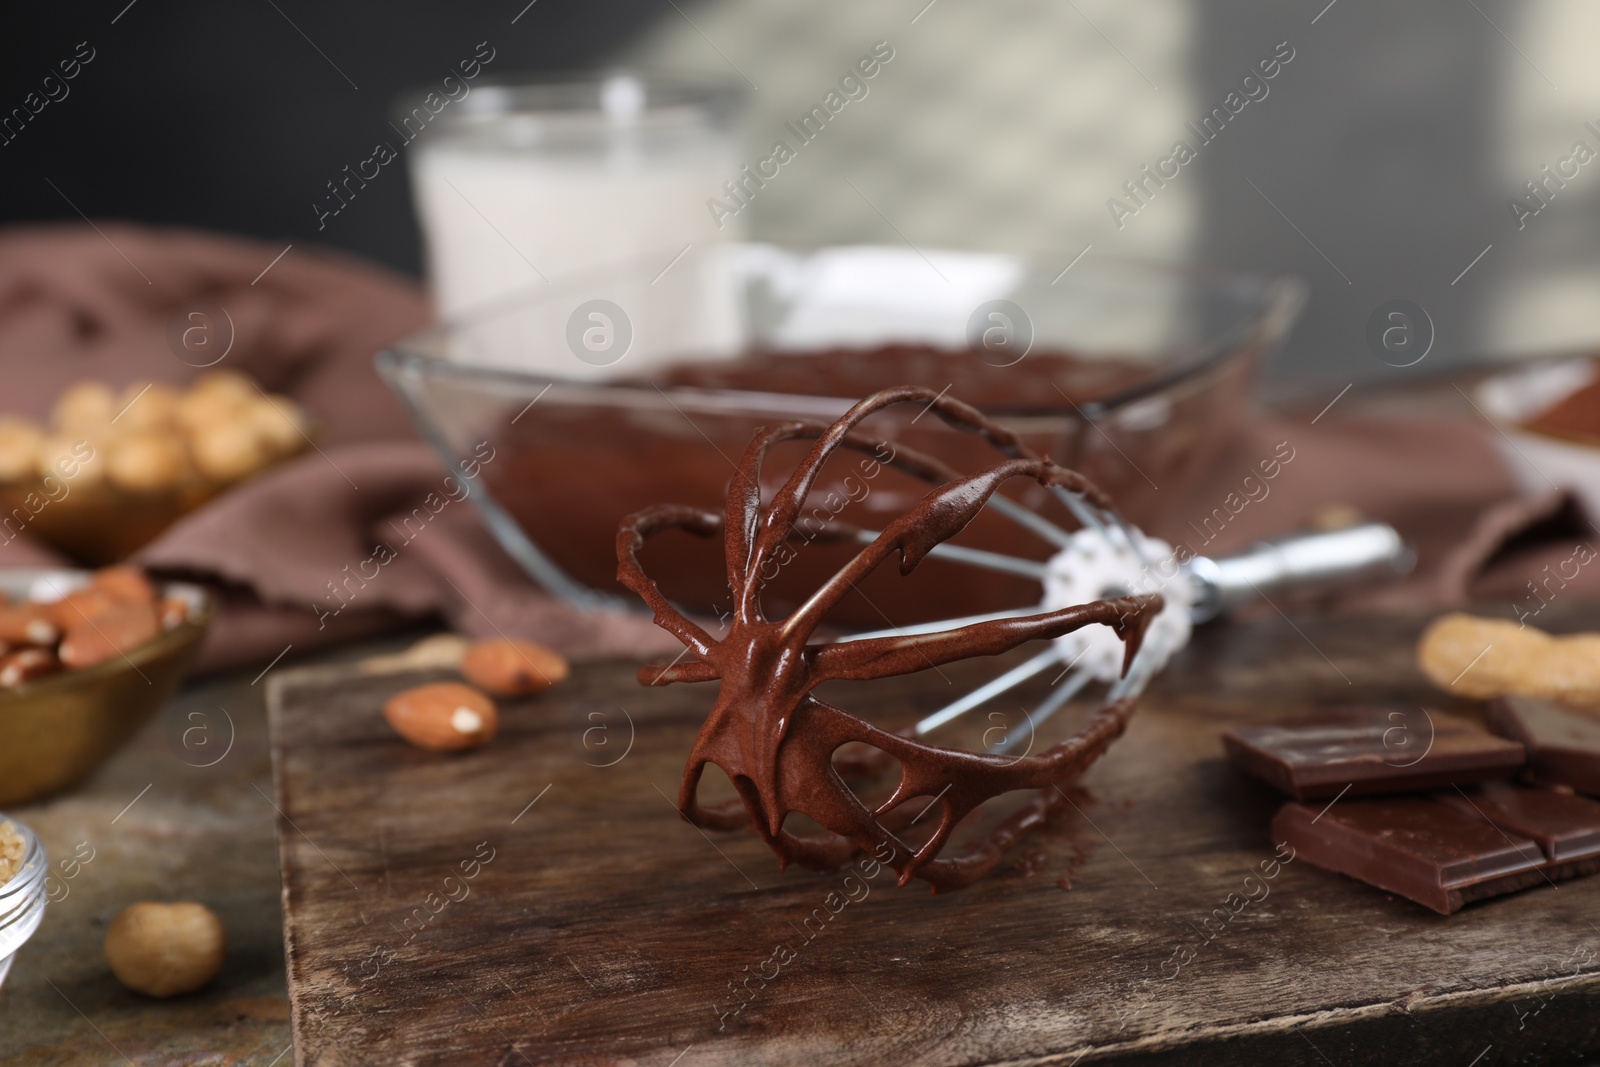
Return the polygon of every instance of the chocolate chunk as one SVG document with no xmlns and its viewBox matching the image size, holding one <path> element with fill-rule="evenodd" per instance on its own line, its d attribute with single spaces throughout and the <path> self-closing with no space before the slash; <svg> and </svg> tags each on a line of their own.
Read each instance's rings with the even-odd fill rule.
<svg viewBox="0 0 1600 1067">
<path fill-rule="evenodd" d="M 1342 800 L 1321 808 L 1291 801 L 1272 820 L 1273 841 L 1286 843 L 1308 863 L 1351 876 L 1449 915 L 1471 901 L 1600 871 L 1600 803 L 1559 791 L 1497 783 L 1484 787 L 1431 795 Z"/>
<path fill-rule="evenodd" d="M 1578 860 L 1600 855 L 1600 803 L 1559 790 L 1516 786 L 1505 783 L 1492 783 L 1462 791 L 1437 794 L 1437 799 L 1465 813 L 1492 823 L 1508 833 L 1529 838 L 1537 842 L 1546 859 L 1553 862 Z"/>
<path fill-rule="evenodd" d="M 1462 891 L 1495 882 L 1506 886 L 1503 892 L 1539 881 L 1544 856 L 1534 840 L 1504 833 L 1491 823 L 1423 796 L 1339 801 L 1326 810 L 1294 802 L 1285 805 L 1272 821 L 1273 840 L 1290 844 L 1297 859 L 1347 875 L 1422 904 L 1442 914 L 1450 914 L 1472 898 Z"/>
<path fill-rule="evenodd" d="M 1328 716 L 1266 725 L 1238 727 L 1222 735 L 1228 755 L 1234 766 L 1301 800 L 1415 791 L 1510 777 L 1525 762 L 1522 745 L 1496 736 L 1462 719 L 1425 708 L 1362 707 L 1346 709 Z"/>
<path fill-rule="evenodd" d="M 1529 769 L 1536 780 L 1546 783 L 1567 785 L 1582 792 L 1600 795 L 1600 717 L 1579 712 L 1550 701 L 1519 696 L 1504 696 L 1490 703 L 1488 715 L 1489 726 L 1498 733 L 1522 743 L 1526 748 Z"/>
</svg>

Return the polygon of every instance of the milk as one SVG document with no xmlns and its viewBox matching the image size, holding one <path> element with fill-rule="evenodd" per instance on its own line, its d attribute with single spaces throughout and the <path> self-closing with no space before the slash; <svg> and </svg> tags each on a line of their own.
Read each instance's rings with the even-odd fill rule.
<svg viewBox="0 0 1600 1067">
<path fill-rule="evenodd" d="M 412 159 L 413 187 L 425 236 L 428 279 L 441 317 L 477 335 L 461 359 L 561 377 L 599 378 L 678 358 L 726 355 L 738 345 L 738 295 L 721 256 L 727 241 L 738 234 L 735 222 L 717 228 L 705 206 L 737 166 L 732 138 L 690 107 L 651 110 L 639 82 L 624 77 L 602 83 L 597 108 L 513 111 L 456 123 L 415 144 Z"/>
</svg>

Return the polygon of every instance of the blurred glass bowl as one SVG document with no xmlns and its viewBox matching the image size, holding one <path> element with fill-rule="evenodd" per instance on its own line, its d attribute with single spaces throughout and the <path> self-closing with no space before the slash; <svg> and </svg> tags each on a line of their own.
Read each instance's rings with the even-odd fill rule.
<svg viewBox="0 0 1600 1067">
<path fill-rule="evenodd" d="M 1590 514 L 1600 514 L 1600 446 L 1532 431 L 1526 427 L 1528 421 L 1558 402 L 1600 379 L 1600 365 L 1592 355 L 1574 358 L 1541 359 L 1483 380 L 1476 389 L 1477 403 L 1500 432 L 1493 438 L 1521 488 L 1528 493 L 1546 492 L 1554 485 L 1572 490 Z"/>
<path fill-rule="evenodd" d="M 597 279 L 560 280 L 405 340 L 379 355 L 378 366 L 450 468 L 474 478 L 472 496 L 502 546 L 546 589 L 577 604 L 635 604 L 614 584 L 616 530 L 622 516 L 653 503 L 689 504 L 720 511 L 732 466 L 759 425 L 799 417 L 832 420 L 870 388 L 906 383 L 927 386 L 981 406 L 1033 446 L 1098 481 L 1134 521 L 1149 522 L 1164 506 L 1156 485 L 1180 481 L 1206 466 L 1246 417 L 1258 368 L 1287 331 L 1303 299 L 1297 282 L 1244 274 L 1120 262 L 1044 268 L 1013 256 L 863 247 L 800 250 L 752 244 L 720 260 L 647 264 Z M 873 574 L 833 617 L 844 625 L 894 625 L 1038 602 L 1036 581 L 929 558 L 918 570 L 916 592 L 891 573 Z M 927 485 L 851 454 L 826 466 L 811 499 L 843 521 L 877 529 L 923 494 Z M 727 587 L 720 545 L 669 533 L 651 543 L 643 556 L 669 596 L 693 610 L 717 614 Z M 869 419 L 866 430 L 932 453 L 967 471 L 995 455 L 974 455 L 972 441 L 911 410 L 895 409 Z M 854 551 L 813 541 L 764 583 L 764 599 L 776 611 L 799 602 Z M 953 542 L 1042 560 L 1051 550 L 986 510 Z M 914 347 L 896 375 L 872 385 L 872 357 L 854 353 L 894 345 Z M 1070 527 L 1075 525 L 1037 485 L 1011 484 L 1005 492 Z M 803 451 L 802 443 L 774 448 L 766 464 L 767 482 L 777 485 Z M 712 289 L 721 281 L 734 286 L 741 320 L 730 336 Z M 618 355 L 579 350 L 588 339 L 625 333 L 633 344 Z M 672 369 L 673 361 L 732 360 L 699 371 L 699 384 Z"/>
<path fill-rule="evenodd" d="M 58 672 L 12 688 L 0 688 L 0 806 L 26 803 L 78 783 L 118 750 L 155 715 L 182 678 L 208 627 L 212 613 L 211 597 L 199 586 L 171 582 L 161 588 L 162 596 L 182 599 L 188 607 L 186 619 L 146 644 L 91 667 Z M 0 570 L 0 590 L 9 600 L 52 599 L 88 580 L 84 570 Z M 48 591 L 49 596 L 33 598 L 34 590 Z"/>
</svg>

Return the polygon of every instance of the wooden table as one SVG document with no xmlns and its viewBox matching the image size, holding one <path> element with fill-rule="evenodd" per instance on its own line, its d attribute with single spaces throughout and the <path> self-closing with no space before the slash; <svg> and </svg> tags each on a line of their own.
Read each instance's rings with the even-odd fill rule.
<svg viewBox="0 0 1600 1067">
<path fill-rule="evenodd" d="M 38 833 L 56 867 L 57 883 L 42 926 L 20 952 L 0 994 L 0 1067 L 124 1067 L 133 1064 L 216 1064 L 285 1067 L 293 1061 L 284 963 L 272 780 L 264 696 L 270 674 L 263 665 L 189 681 L 136 739 L 80 787 L 11 812 Z M 124 906 L 141 899 L 198 899 L 220 914 L 228 934 L 228 959 L 218 978 L 195 995 L 155 1002 L 127 991 L 108 972 L 101 949 L 105 928 Z M 300 659 L 301 664 L 349 662 L 403 647 L 423 634 L 415 631 Z M 84 842 L 94 858 L 62 871 L 60 862 L 77 856 Z"/>
<path fill-rule="evenodd" d="M 52 900 L 40 929 L 20 952 L 0 994 L 0 1065 L 11 1067 L 206 1063 L 285 1067 L 292 1058 L 282 953 L 271 777 L 263 693 L 256 669 L 189 683 L 142 733 L 85 784 L 60 796 L 9 811 L 38 833 L 56 867 Z M 230 951 L 222 974 L 200 994 L 159 1003 L 127 992 L 105 966 L 101 948 L 106 926 L 127 904 L 144 899 L 195 899 L 217 911 L 227 930 Z M 93 859 L 62 869 L 76 855 Z"/>
<path fill-rule="evenodd" d="M 381 722 L 385 696 L 421 677 L 367 677 L 339 669 L 277 674 L 271 698 L 289 974 L 298 1063 L 754 1065 L 759 1064 L 1438 1064 L 1573 1063 L 1573 1049 L 1600 1050 L 1600 877 L 1528 891 L 1443 916 L 1300 861 L 1275 865 L 1266 825 L 1280 799 L 1223 763 L 1218 735 L 1223 728 L 1356 699 L 1439 702 L 1411 663 L 1418 619 L 1276 619 L 1204 631 L 1152 690 L 1127 734 L 1093 770 L 1070 818 L 1028 844 L 1003 874 L 954 895 L 895 889 L 889 874 L 848 883 L 844 872 L 776 871 L 773 855 L 749 833 L 704 833 L 679 819 L 672 804 L 684 757 L 711 697 L 707 687 L 638 688 L 627 663 L 584 664 L 564 687 L 508 710 L 500 739 L 476 753 L 441 758 L 405 747 Z M 835 698 L 895 726 L 994 672 L 993 664 L 965 663 L 903 681 L 843 688 Z M 1600 627 L 1600 606 L 1565 609 L 1558 628 Z M 1268 894 L 1238 906 L 1253 871 Z"/>
</svg>

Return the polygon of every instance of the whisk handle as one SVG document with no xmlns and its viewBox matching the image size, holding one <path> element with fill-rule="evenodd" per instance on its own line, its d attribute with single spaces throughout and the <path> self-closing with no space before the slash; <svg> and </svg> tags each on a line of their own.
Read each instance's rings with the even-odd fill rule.
<svg viewBox="0 0 1600 1067">
<path fill-rule="evenodd" d="M 1298 591 L 1395 577 L 1409 572 L 1415 566 L 1415 554 L 1392 526 L 1374 521 L 1332 531 L 1290 535 L 1257 543 L 1242 553 L 1215 560 L 1199 556 L 1184 564 L 1199 593 L 1190 615 L 1196 623 L 1210 620 L 1237 606 L 1285 591 Z"/>
</svg>

